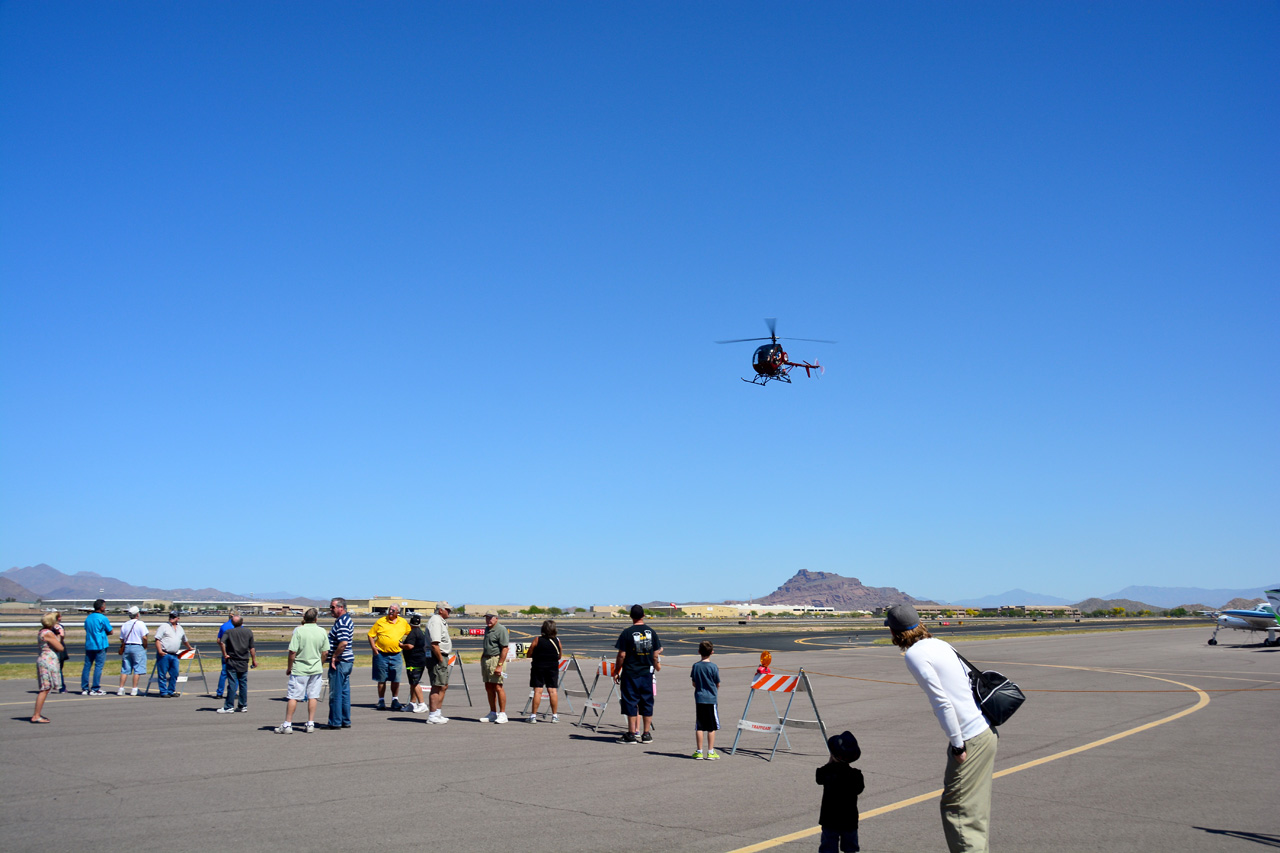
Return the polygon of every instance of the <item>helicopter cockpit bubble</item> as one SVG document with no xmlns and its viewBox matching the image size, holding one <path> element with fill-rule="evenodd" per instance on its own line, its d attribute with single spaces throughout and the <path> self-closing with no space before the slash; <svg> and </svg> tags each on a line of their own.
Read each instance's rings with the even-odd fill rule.
<svg viewBox="0 0 1280 853">
<path fill-rule="evenodd" d="M 780 344 L 766 344 L 757 348 L 754 354 L 753 361 L 753 365 L 757 367 L 766 366 L 776 366 L 785 359 L 785 355 Z"/>
</svg>

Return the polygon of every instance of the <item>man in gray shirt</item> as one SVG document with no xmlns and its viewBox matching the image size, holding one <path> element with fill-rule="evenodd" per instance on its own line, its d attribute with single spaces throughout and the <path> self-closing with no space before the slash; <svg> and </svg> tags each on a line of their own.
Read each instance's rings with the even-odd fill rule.
<svg viewBox="0 0 1280 853">
<path fill-rule="evenodd" d="M 441 709 L 449 680 L 449 660 L 452 650 L 452 643 L 446 619 L 450 614 L 452 609 L 447 601 L 440 601 L 427 623 L 427 635 L 430 646 L 430 655 L 428 661 L 428 670 L 431 687 L 428 703 L 429 707 L 428 723 L 437 724 L 448 723 L 448 718 L 443 716 Z"/>
<path fill-rule="evenodd" d="M 508 722 L 506 711 L 505 674 L 504 670 L 509 642 L 509 631 L 505 626 L 500 624 L 496 613 L 490 612 L 485 614 L 486 626 L 483 642 L 481 662 L 482 675 L 490 709 L 487 719 L 491 722 L 501 724 Z"/>
<path fill-rule="evenodd" d="M 180 614 L 176 610 L 169 613 L 168 623 L 157 628 L 155 639 L 157 658 L 156 668 L 161 698 L 177 697 L 182 695 L 175 690 L 179 673 L 179 652 L 192 648 L 183 629 L 179 624 Z"/>
</svg>

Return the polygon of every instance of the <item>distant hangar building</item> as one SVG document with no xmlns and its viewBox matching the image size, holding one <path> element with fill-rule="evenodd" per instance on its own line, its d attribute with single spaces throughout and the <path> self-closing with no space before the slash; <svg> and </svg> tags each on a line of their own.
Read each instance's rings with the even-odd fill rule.
<svg viewBox="0 0 1280 853">
<path fill-rule="evenodd" d="M 346 598 L 349 612 L 355 615 L 385 615 L 392 604 L 399 607 L 402 613 L 410 611 L 425 614 L 429 614 L 434 611 L 437 602 L 433 600 L 422 600 L 395 596 L 383 595 L 370 598 Z"/>
</svg>

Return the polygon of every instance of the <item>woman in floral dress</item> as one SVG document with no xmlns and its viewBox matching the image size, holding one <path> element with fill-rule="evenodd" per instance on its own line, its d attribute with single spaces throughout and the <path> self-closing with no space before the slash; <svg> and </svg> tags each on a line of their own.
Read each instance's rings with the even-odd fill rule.
<svg viewBox="0 0 1280 853">
<path fill-rule="evenodd" d="M 34 713 L 31 719 L 31 723 L 48 723 L 52 721 L 42 715 L 42 709 L 49 692 L 58 690 L 62 685 L 59 657 L 58 653 L 63 650 L 64 646 L 55 629 L 58 617 L 53 613 L 45 613 L 41 620 L 42 627 L 38 634 L 38 639 L 42 645 L 37 661 L 37 669 L 38 691 Z"/>
</svg>

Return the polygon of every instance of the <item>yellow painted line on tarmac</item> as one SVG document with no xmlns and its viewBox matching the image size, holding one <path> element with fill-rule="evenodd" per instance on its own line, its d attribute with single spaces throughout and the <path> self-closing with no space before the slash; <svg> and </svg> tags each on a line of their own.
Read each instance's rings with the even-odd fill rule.
<svg viewBox="0 0 1280 853">
<path fill-rule="evenodd" d="M 804 637 L 793 640 L 793 643 L 805 646 L 817 647 L 822 648 L 828 647 L 841 648 L 857 648 L 846 638 L 846 642 L 839 642 L 837 637 L 823 636 Z"/>
<path fill-rule="evenodd" d="M 995 772 L 993 778 L 1000 778 L 1119 741 L 1124 738 L 1149 730 L 1192 714 L 1208 705 L 1211 699 L 1208 693 L 1192 685 L 1161 677 L 1131 672 L 1083 667 L 1055 666 L 1055 668 L 1076 669 L 1154 679 L 1177 685 L 1197 694 L 1198 700 L 1194 705 L 1168 716 L 1089 743 Z M 816 826 L 733 850 L 728 853 L 755 853 L 820 834 L 822 827 Z M 941 789 L 864 812 L 859 815 L 860 821 L 939 798 L 944 791 Z"/>
</svg>

